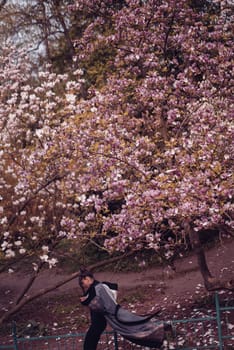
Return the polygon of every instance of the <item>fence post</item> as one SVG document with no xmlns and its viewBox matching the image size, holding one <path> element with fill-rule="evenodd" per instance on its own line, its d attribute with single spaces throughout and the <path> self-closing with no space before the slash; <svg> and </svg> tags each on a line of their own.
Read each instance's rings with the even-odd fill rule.
<svg viewBox="0 0 234 350">
<path fill-rule="evenodd" d="M 118 339 L 117 334 L 118 333 L 114 332 L 114 349 L 117 350 L 118 350 Z"/>
<path fill-rule="evenodd" d="M 219 346 L 219 350 L 223 350 L 222 334 L 221 323 L 220 306 L 219 301 L 219 297 L 217 292 L 215 292 L 215 297 L 216 313 L 216 317 L 218 328 L 218 334 Z"/>
<path fill-rule="evenodd" d="M 18 345 L 17 336 L 16 323 L 14 322 L 13 321 L 12 332 L 14 344 L 14 349 L 17 350 L 18 350 Z"/>
</svg>

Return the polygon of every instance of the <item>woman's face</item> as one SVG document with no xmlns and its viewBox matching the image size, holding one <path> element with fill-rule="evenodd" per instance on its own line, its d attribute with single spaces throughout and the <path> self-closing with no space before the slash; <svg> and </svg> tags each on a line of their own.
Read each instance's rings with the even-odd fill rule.
<svg viewBox="0 0 234 350">
<path fill-rule="evenodd" d="M 86 289 L 90 287 L 94 280 L 92 280 L 94 279 L 88 276 L 87 276 L 83 278 L 81 282 L 83 287 Z"/>
</svg>

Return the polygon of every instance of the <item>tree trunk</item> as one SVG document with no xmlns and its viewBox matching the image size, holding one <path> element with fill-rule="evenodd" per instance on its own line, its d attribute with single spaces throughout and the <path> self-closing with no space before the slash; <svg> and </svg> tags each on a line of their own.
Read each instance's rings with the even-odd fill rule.
<svg viewBox="0 0 234 350">
<path fill-rule="evenodd" d="M 41 9 L 42 13 L 42 28 L 44 39 L 46 55 L 48 61 L 51 61 L 51 57 L 49 41 L 49 30 L 48 26 L 50 25 L 48 21 L 46 11 L 46 7 L 44 3 L 44 1 L 43 0 L 40 4 Z"/>
<path fill-rule="evenodd" d="M 69 51 L 71 58 L 74 56 L 75 52 L 74 46 L 70 36 L 69 31 L 67 27 L 62 14 L 60 11 L 58 2 L 54 0 L 53 2 L 55 15 L 60 23 L 63 29 L 64 36 L 67 44 L 67 47 Z"/>
<path fill-rule="evenodd" d="M 207 263 L 205 253 L 199 238 L 199 233 L 195 231 L 191 228 L 190 224 L 186 224 L 185 227 L 186 230 L 189 235 L 190 240 L 193 250 L 197 256 L 198 265 L 203 278 L 205 287 L 208 291 L 223 290 L 234 290 L 234 285 L 233 280 L 223 281 L 220 280 L 212 276 Z"/>
<path fill-rule="evenodd" d="M 190 230 L 189 235 L 192 247 L 197 256 L 198 265 L 203 278 L 205 283 L 205 285 L 211 281 L 212 281 L 213 277 L 210 272 L 208 267 L 204 250 L 202 247 L 198 233 L 193 230 Z"/>
</svg>

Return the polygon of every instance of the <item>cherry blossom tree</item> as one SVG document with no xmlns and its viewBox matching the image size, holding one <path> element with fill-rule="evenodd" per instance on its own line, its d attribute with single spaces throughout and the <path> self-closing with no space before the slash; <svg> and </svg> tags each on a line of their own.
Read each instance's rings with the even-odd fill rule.
<svg viewBox="0 0 234 350">
<path fill-rule="evenodd" d="M 155 0 L 143 1 L 129 0 L 123 1 L 79 0 L 69 9 L 87 17 L 83 31 L 75 43 L 77 54 L 76 69 L 71 67 L 71 75 L 59 75 L 51 72 L 50 67 L 34 76 L 23 54 L 12 51 L 2 53 L 0 117 L 1 171 L 1 245 L 2 255 L 11 260 L 26 255 L 35 255 L 35 276 L 44 264 L 55 265 L 57 257 L 53 254 L 62 239 L 74 240 L 80 244 L 88 240 L 110 253 L 152 249 L 169 263 L 177 253 L 185 248 L 189 238 L 196 252 L 206 288 L 210 290 L 223 288 L 233 289 L 232 281 L 222 282 L 211 275 L 198 237 L 208 230 L 230 233 L 233 227 L 233 171 L 232 167 L 233 139 L 232 67 L 233 51 L 231 4 L 225 1 L 161 1 Z M 92 79 L 93 67 L 99 63 L 98 56 L 102 67 L 100 80 Z M 23 297 L 30 286 L 31 281 L 18 299 L 18 307 L 24 305 Z"/>
<path fill-rule="evenodd" d="M 81 70 L 74 70 L 71 75 L 53 73 L 49 65 L 43 70 L 37 71 L 33 70 L 29 56 L 23 51 L 9 46 L 2 48 L 0 57 L 1 67 L 0 75 L 1 79 L 0 120 L 0 150 L 1 156 L 0 169 L 1 173 L 0 192 L 0 211 L 1 233 L 0 237 L 1 251 L 0 257 L 2 262 L 1 270 L 12 269 L 16 263 L 23 259 L 30 259 L 34 271 L 22 292 L 17 298 L 12 310 L 16 310 L 27 301 L 26 294 L 45 263 L 51 268 L 56 264 L 57 258 L 54 254 L 55 249 L 64 237 L 60 222 L 67 207 L 63 203 L 63 196 L 56 184 L 65 176 L 67 172 L 64 168 L 61 173 L 57 172 L 56 163 L 53 158 L 52 143 L 54 136 L 62 127 L 65 120 L 75 114 L 76 104 L 83 81 Z M 7 318 L 8 313 L 2 317 Z M 9 315 L 14 311 L 10 310 Z"/>
<path fill-rule="evenodd" d="M 147 246 L 161 252 L 169 259 L 181 245 L 185 244 L 188 236 L 197 253 L 207 289 L 224 287 L 211 275 L 199 242 L 199 234 L 209 229 L 229 232 L 233 226 L 232 187 L 232 119 L 233 105 L 231 101 L 233 81 L 232 77 L 233 41 L 232 36 L 231 3 L 223 1 L 209 1 L 203 2 L 191 1 L 141 1 L 109 2 L 98 1 L 76 1 L 75 10 L 80 11 L 84 9 L 94 17 L 77 43 L 79 61 L 92 59 L 100 48 L 111 47 L 113 54 L 109 55 L 108 64 L 111 70 L 102 88 L 91 87 L 89 91 L 90 97 L 85 103 L 91 114 L 83 129 L 79 124 L 79 139 L 85 140 L 78 147 L 85 160 L 79 180 L 79 189 L 84 190 L 79 199 L 82 208 L 91 208 L 87 216 L 78 219 L 78 227 L 90 235 L 94 223 L 100 223 L 94 230 L 106 236 L 105 246 L 111 250 L 140 249 Z M 230 282 L 224 286 L 228 288 L 233 288 Z M 168 233 L 172 233 L 167 240 Z M 77 221 L 75 216 L 73 224 Z"/>
</svg>

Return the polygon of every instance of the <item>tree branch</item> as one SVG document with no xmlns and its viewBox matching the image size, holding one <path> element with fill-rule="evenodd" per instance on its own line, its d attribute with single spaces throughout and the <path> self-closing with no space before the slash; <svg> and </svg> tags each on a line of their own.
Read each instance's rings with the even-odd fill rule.
<svg viewBox="0 0 234 350">
<path fill-rule="evenodd" d="M 58 288 L 74 279 L 78 277 L 80 273 L 80 271 L 79 271 L 72 274 L 63 280 L 47 288 L 40 289 L 38 292 L 30 296 L 30 295 L 27 296 L 18 303 L 13 306 L 12 309 L 5 313 L 0 319 L 0 324 L 1 324 L 6 321 L 24 306 L 30 302 L 40 297 L 41 296 L 46 294 Z M 86 268 L 91 271 L 92 271 L 103 266 L 110 264 L 132 255 L 136 252 L 135 251 L 130 252 L 117 257 L 106 259 L 98 263 L 91 265 Z"/>
<path fill-rule="evenodd" d="M 8 228 L 12 225 L 18 216 L 28 205 L 37 195 L 39 192 L 47 187 L 52 183 L 58 180 L 60 180 L 67 175 L 65 174 L 61 175 L 56 175 L 50 179 L 44 184 L 39 187 L 27 201 L 23 204 L 21 208 L 18 209 L 17 213 L 13 215 L 9 221 Z"/>
<path fill-rule="evenodd" d="M 34 282 L 38 276 L 38 275 L 42 268 L 45 264 L 45 261 L 40 260 L 40 262 L 37 268 L 34 272 L 29 279 L 27 283 L 20 294 L 16 300 L 15 305 L 19 304 L 22 299 L 23 299 L 25 295 L 30 289 Z M 50 248 L 50 254 L 58 244 L 60 240 L 58 240 L 54 242 Z"/>
<path fill-rule="evenodd" d="M 0 12 L 6 4 L 7 2 L 7 0 L 2 0 L 0 3 Z"/>
<path fill-rule="evenodd" d="M 36 271 L 32 274 L 27 283 L 17 298 L 15 302 L 16 305 L 20 303 L 20 302 L 24 297 L 27 292 L 31 287 L 36 279 L 40 271 L 44 265 L 46 263 L 43 261 L 41 261 Z"/>
<path fill-rule="evenodd" d="M 166 33 L 166 37 L 164 43 L 164 49 L 163 47 L 164 57 L 166 60 L 167 56 L 167 49 L 169 36 L 172 30 L 173 23 L 175 18 L 176 10 L 175 8 L 172 15 L 172 16 L 169 23 L 169 27 Z"/>
</svg>

